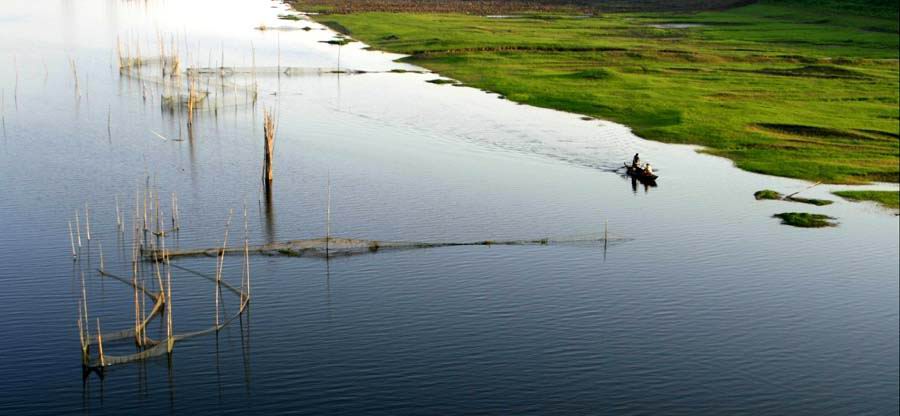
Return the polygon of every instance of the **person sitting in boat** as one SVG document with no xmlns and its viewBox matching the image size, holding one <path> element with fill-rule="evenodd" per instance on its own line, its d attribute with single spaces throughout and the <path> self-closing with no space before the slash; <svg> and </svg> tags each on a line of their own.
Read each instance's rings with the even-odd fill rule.
<svg viewBox="0 0 900 416">
<path fill-rule="evenodd" d="M 653 171 L 652 166 L 648 163 L 646 163 L 643 170 L 644 174 L 649 176 L 652 175 L 653 175 Z"/>
<path fill-rule="evenodd" d="M 636 153 L 633 158 L 632 168 L 635 169 L 639 169 L 640 158 L 638 153 Z"/>
</svg>

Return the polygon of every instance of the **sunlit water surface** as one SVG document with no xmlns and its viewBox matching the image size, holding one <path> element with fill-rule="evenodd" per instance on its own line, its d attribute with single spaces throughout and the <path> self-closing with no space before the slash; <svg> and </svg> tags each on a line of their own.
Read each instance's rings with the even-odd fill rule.
<svg viewBox="0 0 900 416">
<path fill-rule="evenodd" d="M 392 73 L 390 69 L 417 69 L 355 43 L 340 47 L 320 42 L 336 35 L 313 22 L 278 20 L 285 6 L 263 0 L 32 1 L 4 0 L 0 2 L 0 80 L 3 132 L 0 148 L 0 331 L 0 414 L 107 413 L 120 414 L 277 412 L 367 414 L 898 414 L 898 217 L 873 205 L 839 201 L 825 208 L 753 199 L 753 192 L 767 187 L 789 193 L 807 188 L 807 183 L 740 172 L 729 161 L 696 153 L 695 149 L 643 141 L 621 125 L 515 104 L 475 89 L 425 83 L 436 74 Z M 387 252 L 332 259 L 253 256 L 253 298 L 249 316 L 218 334 L 178 343 L 172 356 L 109 369 L 104 378 L 82 378 L 76 323 L 81 271 L 85 271 L 92 318 L 101 318 L 105 330 L 127 328 L 132 320 L 131 290 L 121 283 L 95 275 L 102 243 L 107 270 L 129 276 L 129 254 L 115 231 L 115 197 L 131 211 L 135 191 L 149 180 L 165 194 L 178 193 L 183 227 L 174 243 L 183 248 L 220 245 L 229 209 L 249 208 L 251 243 L 323 236 L 329 181 L 333 235 L 384 240 L 453 241 L 586 237 L 610 236 L 630 239 L 612 245 L 485 246 Z M 235 99 L 197 112 L 191 135 L 183 112 L 161 112 L 161 90 L 150 81 L 119 75 L 116 59 L 116 39 L 155 55 L 159 37 L 175 41 L 188 66 L 258 67 L 259 100 Z M 215 316 L 210 282 L 176 269 L 173 316 L 177 333 L 209 327 Z M 263 107 L 274 110 L 278 119 L 274 188 L 269 202 L 260 191 Z M 662 177 L 657 188 L 646 188 L 610 171 L 636 152 L 653 162 Z M 814 230 L 786 227 L 770 216 L 784 210 L 824 213 L 838 218 L 839 227 Z M 67 224 L 88 202 L 93 236 L 77 263 L 72 262 Z M 213 258 L 180 259 L 177 265 L 213 275 Z M 225 280 L 239 282 L 240 258 L 226 259 Z M 253 74 L 227 76 L 229 85 L 250 85 Z M 834 187 L 818 186 L 803 195 L 829 198 Z M 340 67 L 369 73 L 340 75 L 317 72 Z M 108 348 L 117 353 L 134 351 L 127 343 Z M 238 302 L 225 294 L 225 308 L 232 312 Z M 279 76 L 277 67 L 307 69 Z M 313 30 L 254 30 L 260 26 Z"/>
</svg>

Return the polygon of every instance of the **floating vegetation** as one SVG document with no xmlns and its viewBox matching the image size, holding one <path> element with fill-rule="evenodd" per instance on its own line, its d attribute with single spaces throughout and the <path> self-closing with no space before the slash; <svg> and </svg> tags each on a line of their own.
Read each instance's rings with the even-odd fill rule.
<svg viewBox="0 0 900 416">
<path fill-rule="evenodd" d="M 427 80 L 426 82 L 439 85 L 443 85 L 450 84 L 452 85 L 459 84 L 459 81 L 448 79 L 439 78 L 437 79 Z"/>
<path fill-rule="evenodd" d="M 278 14 L 278 19 L 283 20 L 293 21 L 297 21 L 302 20 L 301 16 L 293 14 L 280 14 L 279 16 Z"/>
<path fill-rule="evenodd" d="M 427 71 L 417 70 L 396 69 L 391 69 L 391 70 L 387 72 L 394 73 L 415 73 L 419 74 L 428 73 Z"/>
<path fill-rule="evenodd" d="M 308 31 L 313 29 L 309 27 L 283 26 L 268 26 L 263 24 L 254 28 L 255 30 L 262 31 L 277 31 L 281 32 L 300 31 Z"/>
<path fill-rule="evenodd" d="M 782 213 L 773 215 L 773 217 L 782 219 L 782 224 L 804 228 L 814 228 L 833 227 L 838 225 L 837 223 L 832 221 L 836 218 L 820 214 L 792 212 Z"/>
<path fill-rule="evenodd" d="M 797 202 L 802 203 L 809 204 L 817 206 L 824 206 L 829 205 L 834 202 L 830 200 L 807 198 L 795 197 L 786 197 L 785 200 L 793 202 Z"/>
<path fill-rule="evenodd" d="M 821 184 L 821 182 L 818 182 L 804 189 L 785 196 L 776 191 L 768 189 L 761 190 L 754 193 L 755 200 L 780 200 L 794 202 L 804 203 L 819 206 L 831 205 L 834 201 L 829 200 L 797 197 L 796 195 Z"/>
<path fill-rule="evenodd" d="M 777 191 L 765 189 L 767 190 L 761 190 L 754 193 L 755 200 L 781 200 L 783 197 L 783 195 Z"/>
<path fill-rule="evenodd" d="M 341 37 L 343 38 L 339 38 L 323 41 L 319 41 L 320 43 L 324 43 L 334 45 L 342 46 L 348 44 L 352 42 L 355 42 L 355 40 L 349 38 L 345 38 Z"/>
</svg>

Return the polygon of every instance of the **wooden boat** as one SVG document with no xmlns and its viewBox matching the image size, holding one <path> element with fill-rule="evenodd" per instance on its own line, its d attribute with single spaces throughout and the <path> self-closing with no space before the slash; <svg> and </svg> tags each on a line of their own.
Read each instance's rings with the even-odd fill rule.
<svg viewBox="0 0 900 416">
<path fill-rule="evenodd" d="M 638 168 L 634 168 L 626 163 L 624 166 L 628 175 L 639 180 L 644 181 L 649 181 L 647 182 L 655 181 L 658 177 L 658 175 L 652 174 L 648 174 L 642 169 Z"/>
</svg>

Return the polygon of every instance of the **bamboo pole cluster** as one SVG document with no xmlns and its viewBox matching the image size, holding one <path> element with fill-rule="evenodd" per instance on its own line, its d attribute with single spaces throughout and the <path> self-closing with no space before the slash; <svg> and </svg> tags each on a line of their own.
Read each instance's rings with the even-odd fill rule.
<svg viewBox="0 0 900 416">
<path fill-rule="evenodd" d="M 276 126 L 272 112 L 267 109 L 264 109 L 264 148 L 263 171 L 262 179 L 267 190 L 270 189 L 274 177 L 273 166 L 275 143 Z"/>
<path fill-rule="evenodd" d="M 215 278 L 209 278 L 214 281 L 216 310 L 215 323 L 209 330 L 179 335 L 174 331 L 173 304 L 173 266 L 166 238 L 181 227 L 177 194 L 172 192 L 170 201 L 171 211 L 167 214 L 162 208 L 161 193 L 147 177 L 145 188 L 135 191 L 134 209 L 131 220 L 130 263 L 130 278 L 119 277 L 108 269 L 97 233 L 91 227 L 92 210 L 88 204 L 75 212 L 74 220 L 68 220 L 70 244 L 76 264 L 80 264 L 81 251 L 95 242 L 100 250 L 100 265 L 97 271 L 100 276 L 112 278 L 132 287 L 133 328 L 124 331 L 103 333 L 99 316 L 92 320 L 88 312 L 88 294 L 85 272 L 81 271 L 81 293 L 78 302 L 77 321 L 83 366 L 86 370 L 99 371 L 109 366 L 142 360 L 161 353 L 171 354 L 177 341 L 209 332 L 217 332 L 246 310 L 250 297 L 249 228 L 246 204 L 244 208 L 244 237 L 243 248 L 244 260 L 241 270 L 240 290 L 227 284 L 224 279 L 225 251 L 234 250 L 227 247 L 234 210 L 229 210 L 222 246 L 217 257 Z M 139 352 L 126 356 L 111 356 L 103 350 L 107 342 L 131 338 Z M 221 292 L 223 287 L 235 293 L 241 299 L 237 314 L 224 320 L 221 311 L 224 305 Z M 124 251 L 127 246 L 125 219 L 118 195 L 115 199 L 115 228 L 118 241 Z M 148 331 L 149 324 L 157 317 L 161 317 L 164 327 L 163 332 L 155 341 Z M 96 345 L 96 355 L 92 357 L 91 345 Z M 96 325 L 92 330 L 91 323 Z"/>
<path fill-rule="evenodd" d="M 168 38 L 157 32 L 156 41 L 157 56 L 143 56 L 142 51 L 155 49 L 152 44 L 142 46 L 140 38 L 129 41 L 116 37 L 116 51 L 120 76 L 131 78 L 140 83 L 140 93 L 144 102 L 154 95 L 154 87 L 158 93 L 160 110 L 172 114 L 185 113 L 188 138 L 193 138 L 195 120 L 199 111 L 211 111 L 217 118 L 220 107 L 233 106 L 236 112 L 239 106 L 255 106 L 258 100 L 259 90 L 256 75 L 256 63 L 255 48 L 251 41 L 250 48 L 252 66 L 250 71 L 249 82 L 242 85 L 232 81 L 226 81 L 225 77 L 233 74 L 234 69 L 225 67 L 225 51 L 223 46 L 221 53 L 221 61 L 213 64 L 213 50 L 209 51 L 207 67 L 201 66 L 198 57 L 189 50 L 186 39 L 176 39 L 175 35 Z M 181 128 L 179 128 L 178 141 L 182 140 Z M 182 58 L 191 63 L 186 65 L 182 64 Z M 166 138 L 154 132 L 158 136 L 166 140 Z"/>
</svg>

